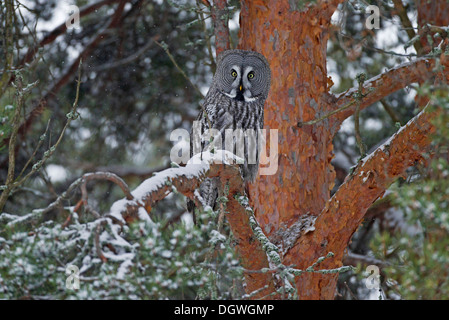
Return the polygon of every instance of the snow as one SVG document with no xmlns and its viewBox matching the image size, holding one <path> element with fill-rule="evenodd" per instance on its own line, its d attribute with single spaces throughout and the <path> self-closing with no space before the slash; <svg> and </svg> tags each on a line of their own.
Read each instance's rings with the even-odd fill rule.
<svg viewBox="0 0 449 320">
<path fill-rule="evenodd" d="M 196 154 L 189 160 L 187 164 L 207 164 L 209 165 L 213 163 L 219 164 L 221 163 L 229 165 L 234 164 L 243 164 L 245 160 L 237 156 L 231 152 L 226 150 L 217 150 L 213 153 L 209 152 L 209 151 L 201 153 Z"/>
<path fill-rule="evenodd" d="M 154 225 L 154 223 L 151 219 L 147 212 L 143 207 L 139 207 L 138 212 L 138 216 L 141 220 L 146 222 L 150 225 Z"/>
<path fill-rule="evenodd" d="M 169 250 L 163 250 L 161 253 L 161 255 L 163 258 L 170 259 L 172 256 L 172 252 Z"/>
<path fill-rule="evenodd" d="M 407 234 L 412 237 L 418 235 L 422 232 L 422 228 L 417 224 L 412 225 L 408 223 L 402 210 L 394 207 L 388 209 L 385 213 L 385 220 L 387 221 L 390 228 L 394 228 L 400 230 L 400 232 Z"/>
<path fill-rule="evenodd" d="M 103 255 L 109 260 L 117 262 L 123 261 L 127 261 L 132 260 L 135 256 L 135 254 L 134 253 L 130 253 L 114 254 L 107 252 L 103 252 Z"/>
<path fill-rule="evenodd" d="M 122 263 L 121 264 L 117 271 L 116 277 L 118 278 L 116 279 L 121 279 L 121 280 L 125 279 L 125 274 L 128 273 L 128 269 L 133 265 L 133 262 L 131 260 L 127 260 Z"/>
<path fill-rule="evenodd" d="M 119 200 L 115 201 L 111 207 L 110 211 L 110 215 L 112 216 L 124 224 L 126 224 L 126 222 L 123 218 L 121 214 L 122 212 L 126 211 L 126 205 L 127 205 L 134 201 L 131 201 L 124 198 Z"/>
<path fill-rule="evenodd" d="M 384 151 L 387 147 L 388 148 L 392 141 L 406 128 L 419 117 L 424 111 L 425 113 L 425 109 L 424 109 L 416 116 L 410 120 L 407 124 L 403 126 L 394 134 L 388 139 L 379 147 L 373 152 L 368 155 L 361 160 L 361 168 L 376 154 L 380 151 Z"/>
<path fill-rule="evenodd" d="M 143 207 L 144 199 L 151 193 L 156 191 L 171 181 L 183 176 L 187 178 L 187 179 L 198 178 L 207 173 L 212 163 L 235 164 L 235 163 L 240 164 L 245 163 L 243 159 L 226 150 L 218 150 L 213 153 L 209 152 L 205 152 L 196 155 L 191 158 L 185 167 L 170 168 L 157 173 L 152 177 L 145 180 L 133 191 L 131 193 L 134 199 L 133 200 L 121 199 L 113 203 L 110 210 L 110 215 L 122 222 L 125 223 L 125 222 L 121 214 L 126 211 L 127 206 L 134 206 L 139 205 L 138 214 L 139 218 L 150 223 L 153 223 Z"/>
<path fill-rule="evenodd" d="M 209 241 L 212 245 L 215 245 L 219 243 L 227 241 L 226 240 L 226 236 L 223 235 L 216 230 L 212 230 L 211 233 L 211 237 Z"/>
<path fill-rule="evenodd" d="M 62 166 L 53 164 L 49 164 L 47 167 L 47 171 L 50 179 L 53 183 L 58 182 L 64 181 L 67 177 L 68 176 L 67 173 L 66 169 Z"/>
</svg>

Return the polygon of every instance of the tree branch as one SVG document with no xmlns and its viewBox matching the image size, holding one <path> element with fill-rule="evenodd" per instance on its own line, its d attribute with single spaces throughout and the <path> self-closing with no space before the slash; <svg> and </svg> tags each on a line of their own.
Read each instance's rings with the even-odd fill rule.
<svg viewBox="0 0 449 320">
<path fill-rule="evenodd" d="M 416 35 L 412 24 L 409 18 L 408 19 L 407 11 L 403 4 L 402 0 L 392 0 L 395 8 L 397 16 L 399 17 L 404 28 L 410 40 L 414 39 Z M 414 40 L 413 45 L 418 55 L 422 55 L 424 51 L 424 49 L 422 45 L 419 41 L 415 41 Z"/>
<path fill-rule="evenodd" d="M 366 81 L 363 86 L 364 90 L 370 92 L 360 103 L 360 110 L 361 110 L 397 91 L 404 88 L 412 83 L 420 81 L 424 81 L 435 75 L 435 58 L 420 58 L 410 62 L 404 63 Z M 351 103 L 354 98 L 353 97 L 359 90 L 358 85 L 336 96 L 335 110 Z M 349 108 L 343 110 L 335 116 L 338 122 L 342 122 L 347 118 L 355 113 L 355 108 L 354 104 Z"/>
<path fill-rule="evenodd" d="M 4 27 L 4 35 L 2 38 L 2 45 L 4 53 L 4 63 L 3 65 L 4 71 L 0 78 L 0 97 L 2 97 L 8 85 L 11 81 L 7 80 L 11 78 L 8 76 L 11 71 L 13 65 L 14 59 L 13 40 L 14 42 L 13 33 L 13 27 L 14 5 L 14 1 L 10 0 L 6 0 L 4 6 L 5 4 L 5 16 L 1 18 L 5 20 Z"/>
<path fill-rule="evenodd" d="M 109 22 L 84 49 L 81 54 L 77 57 L 59 80 L 55 82 L 51 88 L 47 90 L 47 91 L 38 103 L 29 114 L 25 122 L 20 126 L 19 133 L 23 136 L 32 124 L 37 116 L 41 114 L 46 108 L 49 100 L 53 99 L 57 93 L 73 76 L 78 67 L 81 60 L 87 61 L 85 60 L 95 47 L 109 35 L 108 29 L 115 27 L 118 23 L 123 12 L 124 7 L 128 0 L 121 0 Z M 9 137 L 0 142 L 0 147 L 8 143 Z"/>
<path fill-rule="evenodd" d="M 424 154 L 429 150 L 431 142 L 430 136 L 436 129 L 430 122 L 437 113 L 436 111 L 431 112 L 426 107 L 386 142 L 372 153 L 359 162 L 353 173 L 349 175 L 315 220 L 315 232 L 310 232 L 299 238 L 295 246 L 291 249 L 292 253 L 287 257 L 308 257 L 300 262 L 301 266 L 307 266 L 317 257 L 330 251 L 336 253 L 335 259 L 332 259 L 326 267 L 333 268 L 340 266 L 346 248 L 353 234 L 357 229 L 371 204 L 383 195 L 386 189 L 399 177 L 404 176 L 407 168 L 421 161 L 425 161 Z M 297 287 L 309 288 L 312 283 L 319 283 L 324 297 L 327 293 L 332 297 L 335 287 L 335 281 L 331 276 L 313 275 L 308 275 L 297 280 Z M 286 260 L 285 264 L 299 262 Z M 307 298 L 307 291 L 303 294 Z"/>
<path fill-rule="evenodd" d="M 358 165 L 328 202 L 325 208 L 318 218 L 315 225 L 318 230 L 318 224 L 327 223 L 334 219 L 334 227 L 346 229 L 352 226 L 355 231 L 361 220 L 372 203 L 384 194 L 385 190 L 399 177 L 403 177 L 407 168 L 425 160 L 423 154 L 429 151 L 431 135 L 436 129 L 430 122 L 437 112 L 430 112 L 427 107 L 412 119 L 387 141 L 372 153 L 360 161 Z M 340 241 L 338 236 L 334 234 L 334 238 Z"/>
<path fill-rule="evenodd" d="M 148 219 L 147 215 L 155 204 L 164 198 L 174 190 L 192 199 L 195 198 L 195 191 L 206 177 L 220 177 L 221 183 L 229 188 L 226 217 L 233 233 L 237 240 L 236 249 L 241 261 L 242 267 L 246 270 L 259 270 L 269 267 L 268 258 L 259 241 L 252 230 L 250 220 L 254 218 L 248 209 L 248 205 L 241 205 L 240 196 L 245 194 L 244 186 L 239 167 L 234 165 L 212 164 L 216 157 L 198 164 L 189 164 L 185 167 L 171 168 L 158 173 L 143 182 L 132 192 L 133 200 L 124 199 L 116 201 L 112 206 L 109 215 L 124 223 L 128 223 L 137 219 Z M 275 291 L 271 274 L 246 272 L 245 276 L 247 280 L 246 292 L 250 293 L 257 290 L 257 294 L 253 295 L 255 299 L 263 297 Z"/>
<path fill-rule="evenodd" d="M 19 68 L 24 66 L 24 65 L 32 60 L 34 56 L 38 51 L 41 48 L 48 44 L 53 42 L 56 38 L 65 33 L 67 30 L 66 21 L 54 29 L 43 38 L 35 47 L 29 48 L 27 52 L 21 60 L 20 59 Z M 103 0 L 96 3 L 89 5 L 87 5 L 81 8 L 79 14 L 81 18 L 97 10 L 103 6 L 111 4 L 120 1 L 118 0 Z"/>
<path fill-rule="evenodd" d="M 360 264 L 363 268 L 369 265 L 376 265 L 382 268 L 388 266 L 388 262 L 377 259 L 376 258 L 364 255 L 348 252 L 349 253 L 345 256 L 343 261 L 344 265 L 349 265 L 356 266 Z"/>
<path fill-rule="evenodd" d="M 227 0 L 213 0 L 213 4 L 211 8 L 212 20 L 213 21 L 215 37 L 216 55 L 217 56 L 222 52 L 230 48 L 229 37 L 229 33 L 228 22 L 229 18 L 228 16 L 229 12 L 227 6 Z"/>
</svg>

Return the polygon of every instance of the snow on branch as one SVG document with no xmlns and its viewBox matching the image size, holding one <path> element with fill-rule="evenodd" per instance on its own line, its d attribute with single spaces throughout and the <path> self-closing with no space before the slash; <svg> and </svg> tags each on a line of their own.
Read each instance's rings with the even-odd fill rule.
<svg viewBox="0 0 449 320">
<path fill-rule="evenodd" d="M 313 240 L 319 243 L 326 241 L 328 250 L 335 252 L 343 252 L 343 250 L 339 251 L 342 246 L 346 247 L 352 235 L 356 230 L 371 204 L 383 195 L 385 191 L 396 179 L 405 175 L 406 169 L 420 162 L 426 162 L 425 153 L 429 151 L 431 143 L 431 136 L 435 129 L 431 121 L 438 111 L 431 111 L 429 105 L 412 119 L 387 141 L 372 153 L 361 160 L 327 204 L 325 208 L 317 218 L 315 224 L 316 230 L 321 230 L 323 225 L 332 226 L 331 238 L 323 234 Z"/>
<path fill-rule="evenodd" d="M 360 104 L 360 111 L 365 108 L 398 90 L 402 89 L 413 83 L 420 81 L 424 81 L 435 75 L 435 57 L 418 58 L 413 61 L 401 64 L 391 69 L 364 82 L 363 89 L 371 94 L 363 98 Z M 342 93 L 336 95 L 336 100 L 335 109 L 343 109 L 336 115 L 336 119 L 341 122 L 350 116 L 355 112 L 355 103 L 349 108 L 344 108 L 354 100 L 354 96 L 358 91 L 359 87 L 353 87 Z"/>
<path fill-rule="evenodd" d="M 325 256 L 329 251 L 335 253 L 335 258 L 324 261 L 322 268 L 333 269 L 341 267 L 347 246 L 352 236 L 359 226 L 371 204 L 384 195 L 386 189 L 398 178 L 405 175 L 406 169 L 420 162 L 426 161 L 425 154 L 430 151 L 431 143 L 431 136 L 435 129 L 431 122 L 438 112 L 430 110 L 430 106 L 428 106 L 410 121 L 384 144 L 362 160 L 358 164 L 346 178 L 344 183 L 342 184 L 317 217 L 314 224 L 315 230 L 299 237 L 296 243 L 290 250 L 290 254 L 285 257 L 283 261 L 284 265 L 297 264 L 299 268 L 313 264 L 316 255 Z M 331 274 L 320 274 L 312 273 L 296 279 L 296 286 L 308 288 L 318 281 L 323 284 L 334 283 L 335 275 Z M 323 285 L 324 294 L 333 294 L 335 290 L 335 285 Z M 298 261 L 291 257 L 303 257 L 298 265 Z M 314 255 L 308 254 L 314 251 Z"/>
<path fill-rule="evenodd" d="M 175 190 L 198 202 L 195 195 L 195 191 L 206 177 L 220 177 L 221 185 L 227 190 L 226 217 L 236 241 L 235 248 L 241 260 L 241 264 L 244 269 L 250 271 L 245 273 L 247 292 L 258 292 L 251 298 L 260 298 L 268 295 L 275 291 L 275 285 L 271 274 L 256 271 L 269 268 L 272 257 L 267 255 L 267 242 L 260 227 L 256 228 L 257 223 L 250 207 L 241 199 L 246 199 L 244 183 L 238 166 L 233 164 L 241 163 L 242 159 L 227 151 L 218 150 L 213 154 L 208 152 L 202 154 L 202 160 L 198 155 L 192 158 L 186 166 L 167 169 L 157 173 L 152 177 L 146 180 L 131 192 L 133 199 L 122 199 L 115 202 L 112 206 L 109 215 L 125 223 L 137 218 L 145 220 L 150 219 L 148 215 L 153 205 Z M 273 253 L 273 244 L 268 252 Z M 258 234 L 254 232 L 253 228 L 258 229 Z"/>
<path fill-rule="evenodd" d="M 155 204 L 169 195 L 172 191 L 176 191 L 190 198 L 200 205 L 195 195 L 195 191 L 206 177 L 215 177 L 219 176 L 223 178 L 230 179 L 241 176 L 238 166 L 231 165 L 242 161 L 233 154 L 227 151 L 218 150 L 214 153 L 204 152 L 193 157 L 185 167 L 180 167 L 170 168 L 154 174 L 152 177 L 145 180 L 131 193 L 132 199 L 122 199 L 115 202 L 110 209 L 110 216 L 114 217 L 122 222 L 128 222 L 138 218 L 147 220 L 146 216 Z"/>
</svg>

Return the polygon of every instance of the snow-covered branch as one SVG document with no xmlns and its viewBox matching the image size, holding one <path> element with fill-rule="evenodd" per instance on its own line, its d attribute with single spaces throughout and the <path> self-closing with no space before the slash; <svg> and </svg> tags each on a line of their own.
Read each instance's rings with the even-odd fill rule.
<svg viewBox="0 0 449 320">
<path fill-rule="evenodd" d="M 195 191 L 206 177 L 215 177 L 219 176 L 229 180 L 236 177 L 240 177 L 240 172 L 238 166 L 232 165 L 240 162 L 239 158 L 229 152 L 220 150 L 213 153 L 206 152 L 201 155 L 194 156 L 185 167 L 178 167 L 170 168 L 154 174 L 152 177 L 145 180 L 135 189 L 131 193 L 132 199 L 122 199 L 115 202 L 110 209 L 110 215 L 124 222 L 128 222 L 137 218 L 146 219 L 144 215 L 148 215 L 155 204 L 169 195 L 172 191 L 176 191 L 188 197 L 196 202 L 200 205 L 195 195 Z"/>
<path fill-rule="evenodd" d="M 429 105 L 411 120 L 386 142 L 372 153 L 360 161 L 326 205 L 315 221 L 315 230 L 299 238 L 296 244 L 290 251 L 294 251 L 294 256 L 306 257 L 310 250 L 322 255 L 330 251 L 336 253 L 335 259 L 324 267 L 329 268 L 335 268 L 340 266 L 346 248 L 352 236 L 359 226 L 371 204 L 383 195 L 385 191 L 396 179 L 405 175 L 406 169 L 422 161 L 426 161 L 424 154 L 429 151 L 431 143 L 431 136 L 435 129 L 431 122 L 437 111 L 431 111 Z M 306 286 L 320 275 L 313 275 L 298 279 L 297 286 Z M 300 264 L 305 267 L 314 261 L 305 259 Z M 283 264 L 296 263 L 287 259 Z M 320 280 L 324 283 L 331 280 L 330 278 Z M 330 285 L 326 290 L 335 290 Z"/>
<path fill-rule="evenodd" d="M 363 87 L 365 92 L 370 92 L 367 96 L 363 98 L 360 104 L 360 110 L 361 110 L 397 91 L 404 88 L 413 83 L 426 80 L 435 75 L 435 58 L 429 57 L 431 58 L 421 58 L 401 64 L 383 73 L 365 81 Z M 354 87 L 336 96 L 335 110 L 350 104 L 354 99 L 354 94 L 358 91 L 358 87 Z M 336 114 L 336 119 L 341 122 L 353 114 L 355 110 L 355 103 L 352 106 Z"/>
<path fill-rule="evenodd" d="M 421 161 L 425 161 L 424 154 L 429 151 L 431 136 L 435 129 L 430 120 L 435 116 L 436 111 L 430 111 L 428 106 L 404 126 L 386 142 L 372 153 L 361 160 L 327 204 L 325 208 L 317 218 L 315 225 L 316 230 L 320 230 L 321 225 L 333 226 L 327 247 L 330 251 L 337 252 L 336 248 L 329 248 L 329 245 L 336 246 L 347 245 L 349 238 L 356 230 L 371 204 L 383 195 L 388 187 L 398 178 L 404 176 L 406 169 Z M 347 228 L 351 228 L 352 232 L 348 233 Z M 332 237 L 333 243 L 330 243 Z"/>
<path fill-rule="evenodd" d="M 197 156 L 191 159 L 186 166 L 167 169 L 157 173 L 152 177 L 146 180 L 131 192 L 133 199 L 122 199 L 115 202 L 112 206 L 109 215 L 125 223 L 136 219 L 147 220 L 151 219 L 148 214 L 156 203 L 164 198 L 174 190 L 198 202 L 194 192 L 206 177 L 220 177 L 222 185 L 226 185 L 227 192 L 226 216 L 236 241 L 236 250 L 241 260 L 242 267 L 246 270 L 261 270 L 269 267 L 269 258 L 265 250 L 266 246 L 254 232 L 253 228 L 257 223 L 250 207 L 247 202 L 241 202 L 246 198 L 245 191 L 245 186 L 237 163 L 242 160 L 231 153 L 219 150 L 214 153 L 203 153 L 202 160 Z M 249 273 L 244 274 L 247 280 L 246 292 L 252 292 L 266 286 L 264 290 L 259 290 L 253 298 L 260 298 L 275 291 L 272 274 L 262 273 Z M 217 164 L 217 160 L 225 164 Z"/>
</svg>

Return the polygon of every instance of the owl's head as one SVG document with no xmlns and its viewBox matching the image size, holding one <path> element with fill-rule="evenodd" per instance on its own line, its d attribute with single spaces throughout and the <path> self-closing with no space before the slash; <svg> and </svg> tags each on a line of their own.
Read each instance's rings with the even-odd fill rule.
<svg viewBox="0 0 449 320">
<path fill-rule="evenodd" d="M 240 101 L 251 102 L 256 101 L 260 99 L 264 100 L 267 98 L 270 86 L 271 76 L 270 66 L 264 56 L 259 53 L 253 51 L 239 50 L 229 50 L 224 52 L 218 57 L 217 68 L 214 81 L 217 86 L 219 91 L 229 97 Z"/>
</svg>

